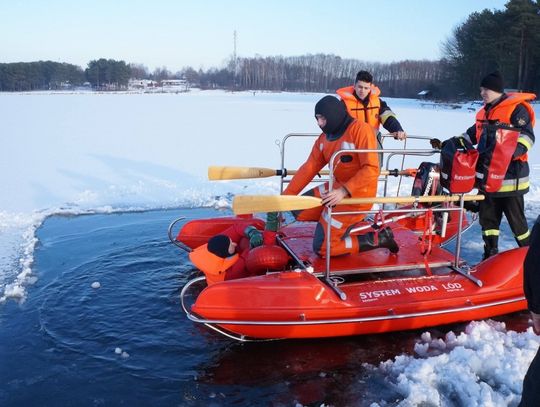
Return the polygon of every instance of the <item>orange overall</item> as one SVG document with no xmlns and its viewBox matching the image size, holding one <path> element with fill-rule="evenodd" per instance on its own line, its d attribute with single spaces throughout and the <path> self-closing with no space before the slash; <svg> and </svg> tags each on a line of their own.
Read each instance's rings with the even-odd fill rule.
<svg viewBox="0 0 540 407">
<path fill-rule="evenodd" d="M 342 136 L 333 141 L 329 140 L 324 133 L 318 137 L 307 160 L 299 169 L 284 192 L 285 195 L 298 195 L 324 166 L 328 164 L 331 157 L 338 150 L 377 149 L 373 128 L 365 123 L 355 120 L 347 128 Z M 378 154 L 373 152 L 367 153 L 342 153 L 334 162 L 334 178 L 333 189 L 344 187 L 352 198 L 363 197 L 376 197 L 379 172 Z M 348 227 L 362 220 L 366 216 L 361 214 L 332 216 L 331 243 L 330 256 L 359 252 L 357 239 L 349 237 L 341 240 Z M 326 256 L 326 233 L 328 225 L 328 208 L 322 207 L 305 210 L 295 215 L 297 220 L 310 221 L 319 221 L 313 243 L 314 252 L 322 256 Z M 369 210 L 372 205 L 338 205 L 331 211 L 350 211 Z M 328 190 L 328 182 L 306 192 L 306 195 L 319 196 Z"/>
</svg>

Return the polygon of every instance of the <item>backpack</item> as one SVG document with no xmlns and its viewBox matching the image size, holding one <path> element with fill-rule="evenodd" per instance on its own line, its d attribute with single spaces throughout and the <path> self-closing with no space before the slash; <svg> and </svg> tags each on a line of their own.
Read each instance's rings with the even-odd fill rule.
<svg viewBox="0 0 540 407">
<path fill-rule="evenodd" d="M 454 137 L 443 142 L 441 149 L 440 161 L 441 173 L 441 185 L 451 193 L 466 193 L 471 191 L 474 186 L 476 174 L 476 167 L 479 155 L 478 152 L 469 141 L 462 137 Z"/>
<path fill-rule="evenodd" d="M 440 169 L 438 164 L 429 162 L 422 162 L 419 167 L 413 183 L 413 187 L 411 193 L 414 196 L 427 196 L 440 195 L 442 191 L 440 180 Z M 427 206 L 431 206 L 428 203 Z"/>
</svg>

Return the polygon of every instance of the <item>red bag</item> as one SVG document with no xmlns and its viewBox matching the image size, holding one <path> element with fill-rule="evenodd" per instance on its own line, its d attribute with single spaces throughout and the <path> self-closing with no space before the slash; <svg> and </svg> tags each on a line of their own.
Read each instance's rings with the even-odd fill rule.
<svg viewBox="0 0 540 407">
<path fill-rule="evenodd" d="M 478 188 L 483 191 L 490 193 L 497 192 L 501 187 L 503 182 L 509 165 L 517 145 L 517 142 L 520 132 L 515 130 L 498 128 L 493 132 L 487 132 L 487 136 L 483 134 L 478 147 L 479 155 L 476 174 Z"/>
<path fill-rule="evenodd" d="M 473 189 L 476 175 L 476 168 L 479 154 L 469 141 L 461 137 L 457 138 L 453 137 L 442 144 L 441 151 L 441 185 L 451 193 L 468 193 Z"/>
</svg>

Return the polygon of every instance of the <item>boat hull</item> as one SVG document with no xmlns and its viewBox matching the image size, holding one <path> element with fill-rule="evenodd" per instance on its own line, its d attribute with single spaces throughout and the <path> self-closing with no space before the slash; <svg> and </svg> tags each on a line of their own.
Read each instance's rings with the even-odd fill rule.
<svg viewBox="0 0 540 407">
<path fill-rule="evenodd" d="M 479 264 L 472 274 L 483 283 L 481 287 L 463 275 L 447 270 L 438 270 L 432 275 L 414 276 L 412 271 L 409 276 L 346 282 L 339 285 L 340 290 L 347 295 L 343 301 L 333 289 L 319 279 L 305 271 L 299 272 L 288 271 L 224 282 L 207 287 L 200 293 L 191 309 L 191 319 L 208 323 L 241 337 L 264 339 L 291 338 L 317 338 L 368 334 L 415 329 L 492 317 L 526 309 L 522 286 L 522 264 L 527 248 L 519 248 L 502 253 Z"/>
</svg>

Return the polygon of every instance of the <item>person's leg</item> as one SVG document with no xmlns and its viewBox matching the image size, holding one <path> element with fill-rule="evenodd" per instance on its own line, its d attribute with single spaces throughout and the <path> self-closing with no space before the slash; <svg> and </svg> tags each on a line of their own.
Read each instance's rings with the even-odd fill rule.
<svg viewBox="0 0 540 407">
<path fill-rule="evenodd" d="M 482 237 L 484 241 L 484 251 L 483 260 L 493 255 L 498 253 L 498 247 L 499 229 L 502 216 L 502 209 L 498 198 L 493 198 L 490 194 L 486 194 L 484 200 L 480 201 L 479 210 L 479 220 L 482 230 Z"/>
<path fill-rule="evenodd" d="M 322 207 L 317 207 L 303 210 L 291 211 L 294 217 L 298 221 L 315 221 L 319 219 L 323 208 Z M 328 189 L 328 183 L 324 183 L 305 192 L 301 196 L 311 196 L 320 198 L 322 193 Z"/>
<path fill-rule="evenodd" d="M 515 239 L 519 247 L 528 246 L 529 242 L 530 232 L 527 223 L 524 211 L 524 195 L 514 196 L 503 198 L 503 210 L 512 231 Z"/>
<path fill-rule="evenodd" d="M 379 230 L 378 235 L 378 239 L 375 238 L 375 232 L 369 232 L 358 235 L 350 235 L 346 234 L 349 226 L 358 222 L 362 219 L 362 215 L 350 215 L 333 218 L 332 221 L 330 255 L 335 256 L 366 251 L 378 248 L 387 248 L 393 253 L 397 253 L 399 248 L 393 237 L 392 230 L 388 227 Z M 313 249 L 316 254 L 325 257 L 327 252 L 326 243 L 328 220 L 327 212 L 325 209 L 316 227 L 313 242 Z"/>
<path fill-rule="evenodd" d="M 526 374 L 523 383 L 523 387 L 522 398 L 520 403 L 517 407 L 536 407 L 540 406 L 540 350 L 539 350 L 532 361 Z"/>
</svg>

